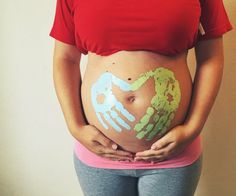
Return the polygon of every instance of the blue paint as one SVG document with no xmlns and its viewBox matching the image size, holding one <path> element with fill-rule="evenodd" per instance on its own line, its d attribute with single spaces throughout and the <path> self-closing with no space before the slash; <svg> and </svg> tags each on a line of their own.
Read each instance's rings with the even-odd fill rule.
<svg viewBox="0 0 236 196">
<path fill-rule="evenodd" d="M 117 132 L 121 132 L 122 130 L 121 126 L 129 130 L 132 128 L 121 118 L 119 116 L 116 110 L 118 111 L 127 118 L 131 122 L 135 121 L 135 117 L 126 110 L 122 104 L 116 98 L 113 94 L 112 91 L 112 85 L 116 85 L 117 86 L 122 90 L 128 92 L 126 91 L 131 91 L 131 85 L 123 80 L 120 79 L 113 75 L 113 74 L 105 72 L 98 79 L 92 86 L 91 91 L 91 95 L 92 103 L 99 121 L 105 129 L 108 129 L 108 126 L 106 122 L 108 122 Z M 104 95 L 104 99 L 103 103 L 98 103 L 96 98 L 100 95 Z"/>
</svg>

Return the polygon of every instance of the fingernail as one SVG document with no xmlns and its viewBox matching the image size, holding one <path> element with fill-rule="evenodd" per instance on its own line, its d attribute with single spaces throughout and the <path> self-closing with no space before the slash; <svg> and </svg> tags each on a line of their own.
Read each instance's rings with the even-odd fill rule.
<svg viewBox="0 0 236 196">
<path fill-rule="evenodd" d="M 156 146 L 151 146 L 151 149 L 154 150 L 156 149 Z"/>
<path fill-rule="evenodd" d="M 112 144 L 112 148 L 115 150 L 116 150 L 118 146 L 116 144 Z"/>
</svg>

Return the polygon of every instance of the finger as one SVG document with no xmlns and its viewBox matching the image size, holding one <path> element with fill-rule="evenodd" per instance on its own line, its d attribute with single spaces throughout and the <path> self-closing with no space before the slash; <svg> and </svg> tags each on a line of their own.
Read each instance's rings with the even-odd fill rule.
<svg viewBox="0 0 236 196">
<path fill-rule="evenodd" d="M 154 156 L 162 156 L 166 154 L 166 150 L 167 150 L 165 147 L 164 149 L 156 150 L 155 151 L 155 155 Z M 150 155 L 152 156 L 154 155 Z"/>
<path fill-rule="evenodd" d="M 171 143 L 166 146 L 160 149 L 156 150 L 155 149 L 155 154 L 156 156 L 163 155 L 167 155 L 171 153 L 175 146 L 174 143 Z"/>
<path fill-rule="evenodd" d="M 136 157 L 142 157 L 140 158 L 148 157 L 152 157 L 157 156 L 155 157 L 162 156 L 167 156 L 174 148 L 174 144 L 172 143 L 168 145 L 161 149 L 157 150 L 148 150 L 141 152 L 136 153 Z"/>
<path fill-rule="evenodd" d="M 118 145 L 110 140 L 110 139 L 107 138 L 101 134 L 100 134 L 96 137 L 96 141 L 100 143 L 102 145 L 106 147 L 109 147 L 115 150 L 116 149 L 118 148 Z"/>
<path fill-rule="evenodd" d="M 106 149 L 104 149 L 104 152 L 107 154 L 111 154 L 119 156 L 126 156 L 133 157 L 134 156 L 131 152 L 120 150 Z"/>
<path fill-rule="evenodd" d="M 154 156 L 156 151 L 151 149 L 152 150 L 147 150 L 140 152 L 138 152 L 134 155 L 138 157 L 142 156 L 140 157 Z"/>
<path fill-rule="evenodd" d="M 158 140 L 153 144 L 152 143 L 151 149 L 155 150 L 160 149 L 164 147 L 173 142 L 170 136 L 171 135 L 167 133 L 167 134 Z"/>
<path fill-rule="evenodd" d="M 134 153 L 133 155 L 131 152 L 120 150 L 115 150 L 113 154 L 118 155 L 125 156 L 134 157 Z"/>
<path fill-rule="evenodd" d="M 116 150 L 105 147 L 100 145 L 101 146 L 97 146 L 97 152 L 100 154 L 110 154 L 120 156 L 124 156 L 131 157 L 135 156 L 130 152 L 121 150 Z"/>
<path fill-rule="evenodd" d="M 132 161 L 133 159 L 129 157 L 123 156 L 119 156 L 111 154 L 103 154 L 102 157 L 107 158 L 112 160 L 127 161 Z"/>
<path fill-rule="evenodd" d="M 153 162 L 151 161 L 156 162 L 166 159 L 165 158 L 164 156 L 163 156 L 152 156 L 148 157 L 137 157 L 133 160 L 138 161 L 144 161 Z"/>
<path fill-rule="evenodd" d="M 178 155 L 179 150 L 177 149 L 176 148 L 174 143 L 169 144 L 167 147 L 166 147 L 160 150 L 156 150 L 156 153 L 153 157 L 152 155 L 148 156 L 143 156 L 135 157 L 135 161 L 143 160 L 146 161 L 151 161 L 158 162 L 172 158 L 177 155 Z"/>
</svg>

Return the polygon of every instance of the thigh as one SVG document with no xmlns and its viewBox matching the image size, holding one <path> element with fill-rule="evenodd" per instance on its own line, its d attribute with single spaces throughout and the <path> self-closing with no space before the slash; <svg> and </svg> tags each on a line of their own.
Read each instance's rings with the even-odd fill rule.
<svg viewBox="0 0 236 196">
<path fill-rule="evenodd" d="M 129 176 L 119 175 L 116 172 L 112 173 L 112 170 L 110 169 L 97 168 L 88 166 L 82 162 L 74 155 L 74 165 L 78 180 L 82 190 L 85 196 L 122 196 L 126 195 L 133 196 L 137 196 L 137 178 Z"/>
<path fill-rule="evenodd" d="M 196 189 L 201 174 L 202 162 L 202 155 L 192 164 L 184 167 L 174 168 L 161 169 L 153 170 L 148 173 L 145 173 L 148 175 L 144 175 L 139 178 L 138 186 L 139 196 L 193 196 Z"/>
</svg>

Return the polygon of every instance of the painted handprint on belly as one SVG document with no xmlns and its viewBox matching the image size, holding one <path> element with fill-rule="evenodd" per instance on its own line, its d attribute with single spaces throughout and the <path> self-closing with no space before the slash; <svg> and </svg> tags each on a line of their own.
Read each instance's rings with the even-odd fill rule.
<svg viewBox="0 0 236 196">
<path fill-rule="evenodd" d="M 111 73 L 107 73 L 102 74 L 96 82 L 92 86 L 91 91 L 91 95 L 92 103 L 99 121 L 105 129 L 109 129 L 107 123 L 109 123 L 116 131 L 120 132 L 122 131 L 122 127 L 128 130 L 131 130 L 129 123 L 135 121 L 135 117 L 126 109 L 124 107 L 121 102 L 118 101 L 112 91 L 112 85 L 118 86 L 122 91 L 129 92 L 135 91 L 139 89 L 142 85 L 146 83 L 148 79 L 154 79 L 155 89 L 155 94 L 151 101 L 150 105 L 147 109 L 145 114 L 134 127 L 134 131 L 137 132 L 136 136 L 139 140 L 145 137 L 146 140 L 151 140 L 158 134 L 162 135 L 166 132 L 172 121 L 174 117 L 176 111 L 179 105 L 181 97 L 179 82 L 175 79 L 174 74 L 170 69 L 159 67 L 154 70 L 149 71 L 144 73 L 140 75 L 140 77 L 130 84 L 123 80 L 115 76 Z M 104 99 L 101 103 L 97 101 L 98 95 L 103 95 Z M 126 122 L 121 118 L 115 110 L 118 110 L 127 120 Z M 102 119 L 104 118 L 106 122 Z"/>
<path fill-rule="evenodd" d="M 173 72 L 165 68 L 160 67 L 154 70 L 155 71 L 150 71 L 140 75 L 140 77 L 131 84 L 132 91 L 139 89 L 149 78 L 153 78 L 155 83 L 155 90 L 156 94 L 151 100 L 151 106 L 147 107 L 146 113 L 141 119 L 135 126 L 134 129 L 137 133 L 136 137 L 140 139 L 147 135 L 146 140 L 151 140 L 158 133 L 161 135 L 165 133 L 170 124 L 174 117 L 176 111 L 179 105 L 181 97 L 181 93 L 179 83 L 175 78 Z M 155 123 L 148 123 L 152 119 Z"/>
<path fill-rule="evenodd" d="M 91 92 L 91 97 L 93 106 L 96 112 L 97 117 L 99 121 L 103 126 L 104 128 L 108 129 L 107 125 L 103 120 L 101 116 L 103 116 L 106 121 L 118 132 L 122 131 L 121 127 L 119 126 L 122 126 L 127 129 L 130 130 L 131 128 L 123 119 L 119 117 L 118 113 L 113 109 L 115 109 L 121 112 L 122 116 L 123 115 L 131 122 L 135 120 L 135 117 L 131 114 L 123 107 L 122 103 L 117 100 L 112 91 L 112 85 L 117 85 L 121 90 L 126 91 L 126 92 L 131 90 L 131 88 L 130 84 L 118 78 L 111 73 L 103 73 L 99 78 L 93 86 L 92 85 Z M 103 95 L 104 99 L 102 103 L 98 103 L 97 99 L 99 95 Z M 113 117 L 117 122 L 117 123 L 112 119 Z"/>
</svg>

